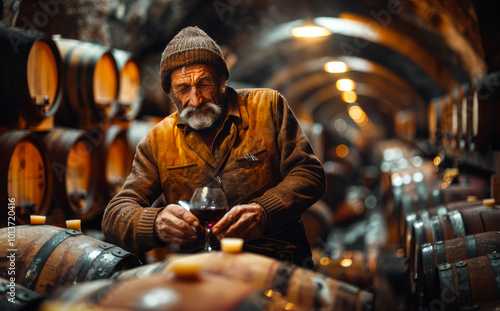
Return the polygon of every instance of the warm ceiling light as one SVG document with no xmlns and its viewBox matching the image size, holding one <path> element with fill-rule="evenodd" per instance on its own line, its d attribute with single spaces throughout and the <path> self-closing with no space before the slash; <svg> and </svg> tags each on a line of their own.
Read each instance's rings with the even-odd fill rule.
<svg viewBox="0 0 500 311">
<path fill-rule="evenodd" d="M 310 21 L 306 21 L 304 25 L 292 28 L 291 32 L 294 37 L 309 37 L 307 38 L 319 37 L 328 36 L 332 34 L 332 33 L 328 28 L 316 25 L 314 22 Z"/>
<path fill-rule="evenodd" d="M 344 260 L 343 258 L 340 262 L 340 264 L 341 266 L 346 268 L 351 266 L 352 264 L 352 259 L 346 258 Z"/>
<path fill-rule="evenodd" d="M 332 73 L 343 73 L 347 71 L 347 66 L 344 62 L 340 61 L 331 61 L 326 63 L 325 64 L 325 71 Z"/>
<path fill-rule="evenodd" d="M 355 83 L 353 80 L 349 79 L 339 79 L 338 81 L 337 79 L 336 85 L 337 89 L 341 91 L 351 91 L 355 89 Z"/>
<path fill-rule="evenodd" d="M 347 103 L 352 103 L 356 102 L 357 98 L 357 94 L 353 91 L 344 91 L 341 96 L 343 101 Z"/>
<path fill-rule="evenodd" d="M 350 107 L 349 106 L 348 112 L 349 116 L 359 125 L 364 123 L 365 122 L 366 122 L 367 117 L 365 113 L 359 106 L 354 105 Z"/>
</svg>

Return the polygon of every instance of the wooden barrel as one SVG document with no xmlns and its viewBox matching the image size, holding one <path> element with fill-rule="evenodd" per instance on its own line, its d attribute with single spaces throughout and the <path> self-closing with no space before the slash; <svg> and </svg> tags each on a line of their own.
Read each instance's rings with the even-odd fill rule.
<svg viewBox="0 0 500 311">
<path fill-rule="evenodd" d="M 424 308 L 432 308 L 442 310 L 461 310 L 472 309 L 476 305 L 500 299 L 500 254 L 490 254 L 486 256 L 482 256 L 452 263 L 447 263 L 437 266 L 437 276 L 434 285 L 435 289 L 433 297 L 428 299 L 428 304 L 424 305 Z"/>
<path fill-rule="evenodd" d="M 316 271 L 337 280 L 351 284 L 364 289 L 372 286 L 373 271 L 370 271 L 370 267 L 376 266 L 375 257 L 373 263 L 369 262 L 368 256 L 365 251 L 351 250 L 343 250 L 345 251 L 337 252 L 328 256 L 323 256 L 318 259 L 319 265 Z"/>
<path fill-rule="evenodd" d="M 461 238 L 444 241 L 438 241 L 433 245 L 429 243 L 422 245 L 420 252 L 417 256 L 415 270 L 415 278 L 417 281 L 417 292 L 421 300 L 428 304 L 428 297 L 432 297 L 436 289 L 433 286 L 437 266 L 441 264 L 449 263 L 481 256 L 496 252 L 500 252 L 500 232 L 494 231 L 492 232 L 486 232 L 473 235 L 467 235 Z"/>
<path fill-rule="evenodd" d="M 421 251 L 422 245 L 429 243 L 433 245 L 439 241 L 445 241 L 457 238 L 464 237 L 465 235 L 476 234 L 491 231 L 500 231 L 500 210 L 497 206 L 486 206 L 482 205 L 475 207 L 452 211 L 444 215 L 435 216 L 425 221 L 416 221 L 413 225 L 413 229 L 412 238 L 410 242 L 410 253 L 408 257 L 410 261 L 410 266 L 416 266 L 416 258 Z"/>
<path fill-rule="evenodd" d="M 480 80 L 478 80 L 471 84 L 467 96 L 467 132 L 468 151 L 472 154 L 486 154 L 489 146 L 494 124 L 497 123 L 493 114 L 493 110 L 495 107 L 489 101 L 483 102 L 483 100 L 488 98 L 488 83 L 484 83 Z"/>
<path fill-rule="evenodd" d="M 0 76 L 0 105 L 2 112 L 0 116 L 0 125 L 10 127 L 28 127 L 35 126 L 47 118 L 54 115 L 60 106 L 61 98 L 61 57 L 59 51 L 51 38 L 40 32 L 36 32 L 0 25 L 0 60 L 0 72 L 3 72 Z"/>
<path fill-rule="evenodd" d="M 478 106 L 479 110 L 478 115 L 479 121 L 478 128 L 477 147 L 479 151 L 486 152 L 487 155 L 490 150 L 500 150 L 500 126 L 498 121 L 500 116 L 499 99 L 500 101 L 500 91 L 498 87 L 500 84 L 500 73 L 493 72 L 476 81 L 476 89 L 478 101 Z"/>
<path fill-rule="evenodd" d="M 45 297 L 16 283 L 11 281 L 10 277 L 8 278 L 0 278 L 0 309 L 8 311 L 34 310 L 38 309 L 38 307 Z"/>
<path fill-rule="evenodd" d="M 89 129 L 97 128 L 114 117 L 118 110 L 117 102 L 119 86 L 119 74 L 115 60 L 108 47 L 76 40 L 55 38 L 56 43 L 61 53 L 63 62 L 63 72 L 66 80 L 63 87 L 64 101 L 56 116 L 56 124 L 72 127 L 77 127 Z"/>
<path fill-rule="evenodd" d="M 124 182 L 131 171 L 133 156 L 127 138 L 127 131 L 116 125 L 112 125 L 107 129 L 104 146 L 106 157 L 105 164 L 106 166 L 104 171 L 107 189 L 106 195 L 107 199 L 113 198 L 121 189 Z"/>
<path fill-rule="evenodd" d="M 417 254 L 422 244 L 429 243 L 433 244 L 438 241 L 444 241 L 465 236 L 467 234 L 475 234 L 490 231 L 500 230 L 500 211 L 497 207 L 480 206 L 473 208 L 465 209 L 461 211 L 455 210 L 444 215 L 436 216 L 424 221 L 416 221 L 413 225 L 413 232 L 411 244 L 411 248 L 415 252 L 410 254 L 410 256 Z"/>
<path fill-rule="evenodd" d="M 332 218 L 333 225 L 338 225 L 352 221 L 361 217 L 366 212 L 365 200 L 371 193 L 368 188 L 361 186 L 351 186 L 346 189 L 345 197 L 335 209 L 333 213 Z"/>
<path fill-rule="evenodd" d="M 276 292 L 292 303 L 307 308 L 315 308 L 323 310 L 372 310 L 373 294 L 351 285 L 303 268 L 267 257 L 251 253 L 241 253 L 235 254 L 220 252 L 211 252 L 192 255 L 179 259 L 199 266 L 202 273 L 209 273 L 226 277 L 232 280 L 242 281 L 262 290 Z M 167 274 L 172 271 L 172 263 L 177 261 L 173 260 L 169 262 L 159 263 L 149 269 L 143 269 L 139 272 L 134 274 L 133 270 L 126 272 L 124 277 L 149 275 L 157 273 Z"/>
<path fill-rule="evenodd" d="M 421 207 L 421 203 L 419 208 L 415 209 L 413 206 L 413 211 L 409 212 L 405 217 L 405 220 L 402 225 L 402 228 L 404 239 L 405 254 L 409 255 L 411 252 L 411 244 L 413 232 L 413 225 L 416 221 L 420 220 L 424 221 L 429 219 L 432 217 L 444 215 L 449 212 L 457 210 L 459 211 L 470 208 L 474 208 L 482 205 L 482 201 L 467 201 L 460 201 L 452 202 L 447 204 L 443 204 L 429 208 Z"/>
<path fill-rule="evenodd" d="M 443 118 L 442 113 L 443 102 L 443 98 L 435 98 L 431 100 L 428 109 L 428 128 L 430 137 L 430 141 L 435 145 L 442 145 L 442 122 Z"/>
<path fill-rule="evenodd" d="M 59 288 L 86 281 L 108 278 L 119 270 L 135 267 L 141 264 L 135 256 L 114 245 L 83 235 L 81 232 L 47 225 L 20 225 L 16 227 L 15 249 L 16 283 L 21 284 L 27 288 L 43 295 L 47 295 Z M 6 258 L 10 254 L 7 250 L 12 248 L 7 239 L 7 228 L 0 228 L 0 253 L 2 258 Z M 0 277 L 8 278 L 9 261 L 0 261 Z"/>
<path fill-rule="evenodd" d="M 141 108 L 142 102 L 142 93 L 140 87 L 140 73 L 136 62 L 132 58 L 132 54 L 126 51 L 117 49 L 113 49 L 112 52 L 114 58 L 117 64 L 119 73 L 119 80 L 118 109 L 116 116 L 120 121 L 131 121 L 136 118 Z"/>
<path fill-rule="evenodd" d="M 84 130 L 76 129 L 62 128 L 58 127 L 47 134 L 44 138 L 45 143 L 47 146 L 52 163 L 53 175 L 53 186 L 54 202 L 63 208 L 67 218 L 79 218 L 83 220 L 87 220 L 92 218 L 102 212 L 104 208 L 103 204 L 98 204 L 98 195 L 101 190 L 101 185 L 99 179 L 99 172 L 102 171 L 101 166 L 103 161 L 99 160 L 102 147 L 102 143 L 104 135 L 96 131 L 95 135 Z"/>
<path fill-rule="evenodd" d="M 288 310 L 306 311 L 303 307 L 287 301 L 285 297 L 276 295 L 271 292 L 266 292 L 256 289 L 247 283 L 211 273 L 201 273 L 197 279 L 186 279 L 178 278 L 172 275 L 156 275 L 122 281 L 118 280 L 100 280 L 76 285 L 55 294 L 49 299 L 45 300 L 39 311 L 60 310 L 88 310 L 101 311 L 153 310 L 172 311 L 176 310 L 209 311 Z"/>
<path fill-rule="evenodd" d="M 396 229 L 399 243 L 406 245 L 405 238 L 411 228 L 411 224 L 422 217 L 425 219 L 429 217 L 429 209 L 433 208 L 437 205 L 445 205 L 457 201 L 465 200 L 472 196 L 478 199 L 489 197 L 489 192 L 488 182 L 484 179 L 465 174 L 459 174 L 459 169 L 449 168 L 445 170 L 441 179 L 429 179 L 429 173 L 425 171 L 413 173 L 412 181 L 402 187 L 402 192 L 395 208 L 396 214 Z"/>
<path fill-rule="evenodd" d="M 5 203 L 0 207 L 0 209 L 4 216 L 0 218 L 0 224 L 10 222 L 17 222 L 23 224 L 29 223 L 29 214 L 47 215 L 50 207 L 52 184 L 52 177 L 50 169 L 50 162 L 46 146 L 41 137 L 26 130 L 13 130 L 0 135 L 0 146 L 2 146 L 2 152 L 0 158 L 0 175 L 2 179 L 0 190 L 0 196 Z M 15 206 L 15 211 L 10 207 Z"/>
<path fill-rule="evenodd" d="M 330 208 L 324 201 L 320 200 L 315 203 L 302 214 L 302 219 L 308 242 L 312 249 L 321 247 L 326 240 L 331 227 L 332 221 L 332 213 Z"/>
</svg>

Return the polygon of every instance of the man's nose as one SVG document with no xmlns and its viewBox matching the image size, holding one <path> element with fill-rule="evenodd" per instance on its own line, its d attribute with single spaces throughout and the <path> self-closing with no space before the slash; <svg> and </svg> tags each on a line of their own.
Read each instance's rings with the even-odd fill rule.
<svg viewBox="0 0 500 311">
<path fill-rule="evenodd" d="M 203 97 L 201 96 L 201 92 L 198 90 L 196 86 L 192 86 L 189 92 L 188 96 L 188 100 L 187 104 L 189 104 L 196 107 L 202 104 L 203 102 Z"/>
</svg>

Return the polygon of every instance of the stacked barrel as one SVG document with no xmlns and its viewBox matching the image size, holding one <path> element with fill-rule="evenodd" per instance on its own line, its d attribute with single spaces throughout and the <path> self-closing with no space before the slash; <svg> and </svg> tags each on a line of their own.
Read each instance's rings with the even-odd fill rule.
<svg viewBox="0 0 500 311">
<path fill-rule="evenodd" d="M 109 200 L 119 191 L 131 168 L 135 146 L 153 124 L 149 122 L 136 122 L 142 103 L 140 73 L 137 65 L 129 52 L 89 42 L 48 36 L 44 33 L 0 25 L 1 63 L 0 93 L 2 112 L 0 116 L 0 144 L 3 150 L 0 171 L 3 181 L 0 191 L 1 198 L 12 198 L 16 200 L 16 221 L 20 224 L 27 224 L 30 214 L 49 215 L 48 222 L 54 224 L 62 224 L 65 218 L 76 218 L 86 221 L 98 220 Z"/>
<path fill-rule="evenodd" d="M 456 168 L 441 169 L 440 154 L 431 162 L 415 156 L 409 147 L 405 149 L 397 147 L 385 149 L 387 161 L 393 161 L 385 173 L 387 184 L 387 222 L 391 233 L 390 244 L 400 248 L 396 257 L 407 258 L 399 262 L 404 264 L 404 270 L 399 271 L 401 287 L 405 288 L 405 306 L 398 309 L 412 310 L 418 308 L 424 310 L 453 310 L 478 309 L 500 301 L 500 253 L 500 205 L 493 197 L 498 194 L 493 185 L 498 183 L 497 174 L 479 174 L 474 175 L 461 172 Z M 406 163 L 402 167 L 394 163 Z M 394 272 L 388 271 L 385 276 L 389 275 Z"/>
</svg>

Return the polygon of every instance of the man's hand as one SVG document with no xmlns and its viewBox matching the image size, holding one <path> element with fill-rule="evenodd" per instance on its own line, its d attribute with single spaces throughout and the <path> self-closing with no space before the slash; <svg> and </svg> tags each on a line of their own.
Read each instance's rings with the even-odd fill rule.
<svg viewBox="0 0 500 311">
<path fill-rule="evenodd" d="M 169 243 L 174 243 L 182 245 L 195 240 L 197 235 L 196 229 L 199 225 L 199 221 L 193 214 L 177 204 L 169 204 L 157 215 L 155 223 L 155 228 L 158 238 L 164 242 Z"/>
<path fill-rule="evenodd" d="M 261 237 L 265 231 L 265 213 L 263 208 L 257 203 L 250 203 L 252 204 L 239 205 L 235 206 L 228 211 L 221 220 L 218 221 L 216 225 L 212 228 L 212 232 L 216 235 L 219 240 L 225 237 L 237 237 L 242 238 L 246 241 L 250 241 Z"/>
</svg>

